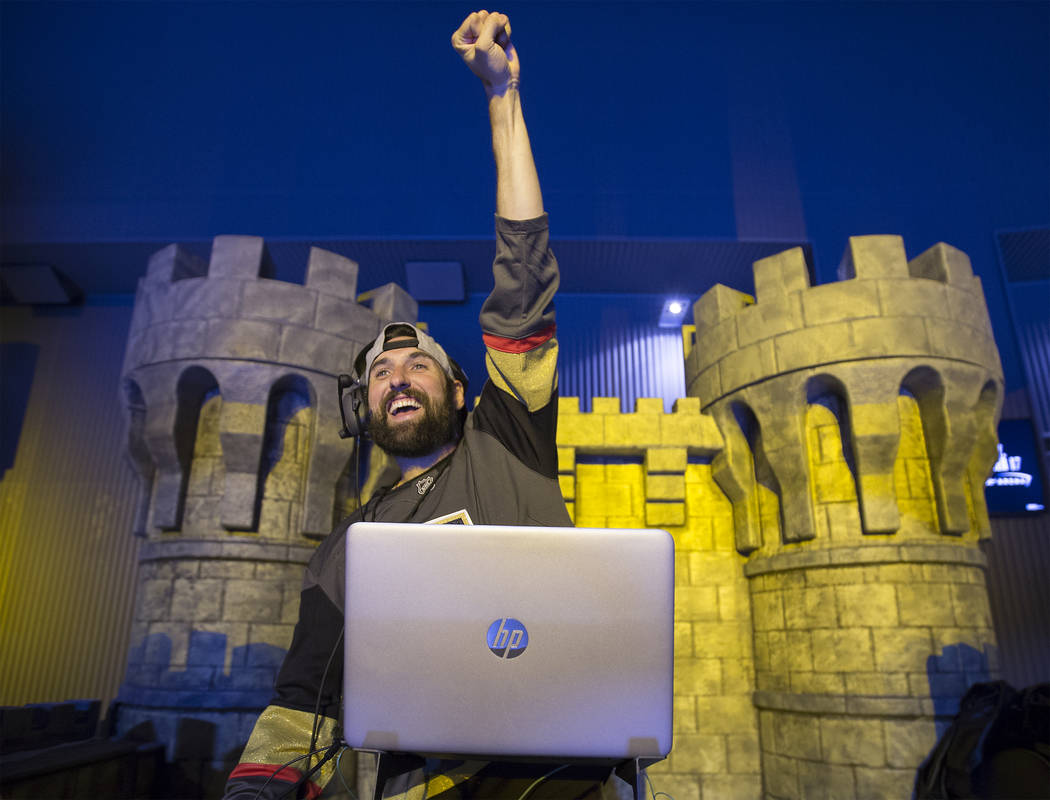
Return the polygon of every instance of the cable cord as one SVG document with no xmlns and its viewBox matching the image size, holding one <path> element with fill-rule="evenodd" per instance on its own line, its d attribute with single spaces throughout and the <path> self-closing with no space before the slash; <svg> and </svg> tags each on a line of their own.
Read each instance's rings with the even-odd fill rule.
<svg viewBox="0 0 1050 800">
<path fill-rule="evenodd" d="M 263 785 L 257 791 L 253 800 L 260 800 L 263 792 L 274 778 L 284 769 L 293 765 L 297 762 L 311 757 L 322 750 L 318 749 L 317 751 L 305 753 L 290 760 L 278 766 L 267 778 Z M 293 787 L 298 786 L 300 782 L 297 782 Z"/>
<path fill-rule="evenodd" d="M 341 750 L 336 758 L 336 773 L 339 777 L 340 781 L 347 792 L 353 800 L 358 800 L 356 792 L 348 785 L 342 772 L 341 759 L 350 748 L 346 747 Z"/>
<path fill-rule="evenodd" d="M 541 776 L 534 781 L 525 790 L 518 798 L 518 800 L 523 800 L 541 783 L 549 778 L 556 773 L 568 767 L 568 764 L 563 764 Z"/>
<path fill-rule="evenodd" d="M 642 773 L 644 774 L 645 778 L 653 797 L 653 800 L 658 800 L 661 796 L 669 799 L 670 800 L 675 800 L 673 796 L 665 792 L 656 792 L 652 781 L 648 774 L 647 770 L 643 770 Z"/>
</svg>

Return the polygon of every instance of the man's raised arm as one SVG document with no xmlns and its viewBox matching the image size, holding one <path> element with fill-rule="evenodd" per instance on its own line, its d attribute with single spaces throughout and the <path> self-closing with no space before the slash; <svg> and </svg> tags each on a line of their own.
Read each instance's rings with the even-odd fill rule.
<svg viewBox="0 0 1050 800">
<path fill-rule="evenodd" d="M 453 46 L 468 66 L 482 81 L 487 95 L 497 176 L 496 214 L 507 219 L 520 220 L 536 218 L 544 213 L 541 191 L 520 101 L 520 63 L 511 38 L 509 19 L 504 14 L 479 11 L 467 17 L 452 37 Z"/>
</svg>

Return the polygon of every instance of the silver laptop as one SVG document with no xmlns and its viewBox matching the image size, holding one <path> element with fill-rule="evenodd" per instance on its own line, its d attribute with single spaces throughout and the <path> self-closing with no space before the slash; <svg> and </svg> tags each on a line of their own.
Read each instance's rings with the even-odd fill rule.
<svg viewBox="0 0 1050 800">
<path fill-rule="evenodd" d="M 665 530 L 645 530 L 362 523 L 350 527 L 347 538 L 344 698 L 344 737 L 353 748 L 423 754 L 504 757 L 621 758 L 663 758 L 671 749 L 673 689 L 673 539 Z"/>
</svg>

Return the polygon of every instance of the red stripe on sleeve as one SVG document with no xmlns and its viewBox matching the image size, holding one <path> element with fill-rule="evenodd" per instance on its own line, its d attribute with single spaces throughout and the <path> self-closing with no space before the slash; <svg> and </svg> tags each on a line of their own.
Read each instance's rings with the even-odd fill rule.
<svg viewBox="0 0 1050 800">
<path fill-rule="evenodd" d="M 295 783 L 303 776 L 301 771 L 291 767 L 281 767 L 277 765 L 253 763 L 240 763 L 230 773 L 230 778 L 243 778 L 260 777 L 290 783 Z M 307 792 L 306 796 L 307 800 L 314 800 L 321 794 L 322 788 L 313 781 L 307 781 L 306 786 Z"/>
<path fill-rule="evenodd" d="M 532 350 L 553 338 L 556 331 L 556 325 L 552 324 L 547 328 L 533 335 L 520 339 L 502 337 L 487 333 L 483 333 L 483 341 L 486 346 L 501 352 L 519 354 Z"/>
</svg>

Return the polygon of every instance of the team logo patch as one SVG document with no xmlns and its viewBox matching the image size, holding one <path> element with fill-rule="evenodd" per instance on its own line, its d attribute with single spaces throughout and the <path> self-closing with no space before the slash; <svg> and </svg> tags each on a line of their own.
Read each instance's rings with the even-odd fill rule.
<svg viewBox="0 0 1050 800">
<path fill-rule="evenodd" d="M 432 475 L 427 475 L 416 482 L 416 488 L 419 495 L 422 496 L 429 490 L 435 481 L 435 477 Z"/>
</svg>

